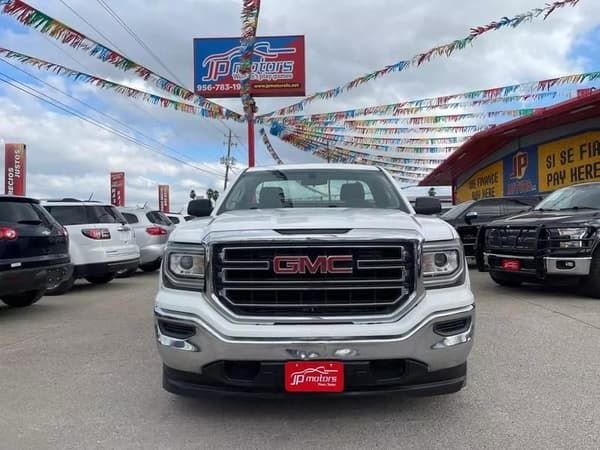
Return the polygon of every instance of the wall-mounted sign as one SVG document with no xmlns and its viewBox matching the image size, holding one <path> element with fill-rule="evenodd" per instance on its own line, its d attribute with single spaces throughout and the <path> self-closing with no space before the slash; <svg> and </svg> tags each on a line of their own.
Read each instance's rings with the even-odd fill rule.
<svg viewBox="0 0 600 450">
<path fill-rule="evenodd" d="M 457 188 L 456 193 L 456 198 L 457 202 L 462 202 L 470 200 L 476 200 L 484 198 L 491 198 L 503 196 L 503 161 L 499 161 L 490 165 L 479 171 L 471 177 L 467 181 Z"/>
</svg>

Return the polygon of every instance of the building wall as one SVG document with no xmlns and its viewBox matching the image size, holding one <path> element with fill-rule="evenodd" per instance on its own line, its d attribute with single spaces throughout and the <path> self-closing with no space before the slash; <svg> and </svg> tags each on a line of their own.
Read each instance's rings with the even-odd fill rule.
<svg viewBox="0 0 600 450">
<path fill-rule="evenodd" d="M 457 203 L 473 199 L 534 194 L 546 194 L 562 187 L 589 181 L 600 181 L 600 117 L 544 131 L 514 140 L 458 178 L 454 187 Z"/>
</svg>

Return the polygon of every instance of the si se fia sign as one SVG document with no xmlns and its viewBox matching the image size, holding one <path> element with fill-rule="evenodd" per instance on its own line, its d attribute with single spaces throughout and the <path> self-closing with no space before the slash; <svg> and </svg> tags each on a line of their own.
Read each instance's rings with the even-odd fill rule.
<svg viewBox="0 0 600 450">
<path fill-rule="evenodd" d="M 600 181 L 600 131 L 583 133 L 538 146 L 538 175 L 540 192 L 547 192 L 575 184 L 592 181 Z"/>
</svg>

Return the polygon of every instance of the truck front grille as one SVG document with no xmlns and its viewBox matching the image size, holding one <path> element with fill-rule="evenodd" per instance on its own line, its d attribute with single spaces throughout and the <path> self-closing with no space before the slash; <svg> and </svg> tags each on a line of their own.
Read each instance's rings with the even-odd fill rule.
<svg viewBox="0 0 600 450">
<path fill-rule="evenodd" d="M 224 306 L 239 315 L 264 316 L 296 316 L 319 315 L 335 316 L 388 314 L 396 310 L 406 303 L 415 289 L 414 254 L 414 244 L 409 242 L 387 244 L 373 243 L 351 243 L 337 244 L 319 243 L 264 246 L 252 244 L 214 245 L 212 260 L 214 291 Z"/>
<path fill-rule="evenodd" d="M 485 237 L 486 241 L 485 245 L 486 251 L 493 250 L 534 251 L 538 248 L 538 244 L 540 241 L 538 234 L 538 229 L 535 227 L 493 227 L 487 228 Z"/>
</svg>

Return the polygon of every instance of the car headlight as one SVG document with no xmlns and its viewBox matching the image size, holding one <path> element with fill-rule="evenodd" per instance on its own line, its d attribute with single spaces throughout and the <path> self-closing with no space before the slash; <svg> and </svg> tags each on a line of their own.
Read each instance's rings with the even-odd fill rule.
<svg viewBox="0 0 600 450">
<path fill-rule="evenodd" d="M 206 267 L 206 252 L 203 246 L 186 245 L 186 246 L 171 244 L 166 247 L 163 265 L 163 280 L 166 286 L 174 289 L 203 290 L 205 285 L 204 284 Z"/>
<path fill-rule="evenodd" d="M 586 247 L 584 239 L 588 233 L 588 229 L 585 227 L 575 227 L 571 228 L 556 228 L 555 231 L 560 242 L 559 241 L 560 248 L 582 248 Z"/>
<path fill-rule="evenodd" d="M 425 243 L 422 260 L 422 268 L 424 279 L 425 288 L 436 288 L 452 286 L 461 284 L 464 280 L 464 273 L 465 269 L 464 258 L 462 247 L 458 241 L 453 241 L 447 245 L 443 243 Z"/>
</svg>

